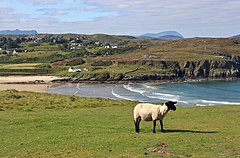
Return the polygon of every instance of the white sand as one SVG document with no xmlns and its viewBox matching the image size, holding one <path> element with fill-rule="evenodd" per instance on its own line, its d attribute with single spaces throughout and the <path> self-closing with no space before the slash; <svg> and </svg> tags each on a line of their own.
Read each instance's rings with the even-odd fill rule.
<svg viewBox="0 0 240 158">
<path fill-rule="evenodd" d="M 24 82 L 28 82 L 33 81 L 31 82 L 38 80 L 42 80 L 46 83 L 50 82 L 52 80 L 57 79 L 61 79 L 61 77 L 53 76 L 5 76 L 7 77 L 3 76 L 0 76 L 0 83 L 9 83 Z"/>
<path fill-rule="evenodd" d="M 45 84 L 0 84 L 0 91 L 6 90 L 10 90 L 12 89 L 20 91 L 26 91 L 41 92 L 47 92 L 47 90 L 49 85 Z"/>
<path fill-rule="evenodd" d="M 4 77 L 0 76 L 0 91 L 5 90 L 14 89 L 20 91 L 26 91 L 43 92 L 47 92 L 48 87 L 51 86 L 50 81 L 56 79 L 61 79 L 61 77 L 53 76 L 10 76 Z M 29 82 L 33 82 L 37 80 L 42 80 L 46 83 L 42 84 L 17 84 L 15 83 L 23 82 L 27 83 Z M 8 83 L 12 83 L 13 84 L 10 84 Z"/>
</svg>

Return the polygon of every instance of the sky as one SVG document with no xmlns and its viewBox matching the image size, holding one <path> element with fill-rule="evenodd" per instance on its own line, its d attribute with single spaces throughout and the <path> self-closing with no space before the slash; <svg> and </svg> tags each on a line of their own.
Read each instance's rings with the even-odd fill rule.
<svg viewBox="0 0 240 158">
<path fill-rule="evenodd" d="M 68 33 L 91 34 L 100 33 L 120 35 L 140 35 L 146 33 L 156 33 L 166 31 L 176 31 L 180 33 L 185 37 L 189 38 L 194 37 L 227 37 L 240 34 L 240 0 L 0 0 L 0 30 L 13 30 L 17 29 L 24 30 L 36 30 L 40 33 Z"/>
</svg>

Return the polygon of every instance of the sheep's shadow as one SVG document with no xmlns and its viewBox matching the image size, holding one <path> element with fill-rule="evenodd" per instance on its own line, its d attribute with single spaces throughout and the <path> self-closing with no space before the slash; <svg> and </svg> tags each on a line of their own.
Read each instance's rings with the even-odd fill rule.
<svg viewBox="0 0 240 158">
<path fill-rule="evenodd" d="M 191 130 L 185 130 L 176 129 L 172 130 L 165 130 L 166 133 L 219 133 L 216 131 L 205 131 Z"/>
</svg>

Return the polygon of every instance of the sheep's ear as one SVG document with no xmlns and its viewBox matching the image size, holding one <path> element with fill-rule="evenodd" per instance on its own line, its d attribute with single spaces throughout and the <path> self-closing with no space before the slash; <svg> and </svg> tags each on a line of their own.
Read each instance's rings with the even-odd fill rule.
<svg viewBox="0 0 240 158">
<path fill-rule="evenodd" d="M 164 104 L 169 105 L 173 105 L 177 103 L 175 100 L 175 102 L 171 101 L 169 101 Z"/>
</svg>

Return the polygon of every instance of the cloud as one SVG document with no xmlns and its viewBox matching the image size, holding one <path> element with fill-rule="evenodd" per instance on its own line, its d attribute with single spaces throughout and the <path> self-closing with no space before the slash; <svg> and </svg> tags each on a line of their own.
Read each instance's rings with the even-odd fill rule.
<svg viewBox="0 0 240 158">
<path fill-rule="evenodd" d="M 0 22 L 1 24 L 13 21 L 14 18 L 12 17 L 14 17 L 13 12 L 13 10 L 7 7 L 0 6 Z"/>
<path fill-rule="evenodd" d="M 44 15 L 52 16 L 67 15 L 69 10 L 70 9 L 64 9 L 50 8 L 44 8 L 36 10 L 37 12 L 41 12 L 43 16 Z"/>
<path fill-rule="evenodd" d="M 0 5 L 0 24 L 1 28 L 5 28 L 3 27 L 7 28 L 8 24 L 14 23 L 13 24 L 15 25 L 19 22 L 21 18 L 27 17 L 29 15 L 23 14 L 15 13 L 15 11 L 11 8 L 3 6 Z"/>
<path fill-rule="evenodd" d="M 97 0 L 93 0 L 87 3 L 90 5 L 96 5 L 101 7 L 106 10 L 115 10 L 119 12 L 122 16 L 116 17 L 112 20 L 118 25 L 126 25 L 131 28 L 135 28 L 133 32 L 142 32 L 145 30 L 156 32 L 160 32 L 161 30 L 172 29 L 180 30 L 184 32 L 188 35 L 191 33 L 187 30 L 192 30 L 194 27 L 197 31 L 195 32 L 196 36 L 200 31 L 204 36 L 213 32 L 218 29 L 220 30 L 219 35 L 226 34 L 227 31 L 231 32 L 229 25 L 230 22 L 236 26 L 240 26 L 239 16 L 240 10 L 236 8 L 240 6 L 240 1 L 234 0 L 211 0 L 213 1 L 205 0 L 198 1 L 186 0 L 170 0 L 172 1 L 166 0 L 157 1 L 151 0 L 125 1 L 119 0 L 112 1 L 104 0 L 99 1 Z M 237 27 L 234 27 L 236 32 Z M 223 27 L 225 28 L 223 32 Z"/>
<path fill-rule="evenodd" d="M 74 8 L 72 8 L 76 11 L 88 11 L 86 12 L 91 11 L 97 11 L 101 10 L 100 7 L 96 6 L 84 5 L 80 6 L 78 6 Z"/>
<path fill-rule="evenodd" d="M 27 3 L 36 4 L 46 5 L 51 4 L 55 4 L 59 2 L 59 0 L 18 0 L 19 2 L 23 2 Z"/>
<path fill-rule="evenodd" d="M 87 33 L 127 34 L 136 35 L 148 32 L 158 32 L 168 30 L 175 30 L 180 32 L 187 37 L 202 36 L 226 36 L 238 33 L 240 25 L 240 8 L 239 10 L 240 0 L 203 0 L 199 1 L 185 0 L 131 0 L 133 1 L 125 0 L 66 0 L 62 1 L 54 0 L 16 0 L 20 3 L 27 3 L 36 9 L 34 13 L 25 14 L 20 10 L 14 10 L 9 6 L 0 8 L 0 18 L 1 28 L 3 25 L 11 27 L 10 24 L 16 21 L 15 25 L 24 28 L 34 27 L 40 32 L 64 33 L 64 32 Z"/>
</svg>

